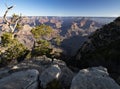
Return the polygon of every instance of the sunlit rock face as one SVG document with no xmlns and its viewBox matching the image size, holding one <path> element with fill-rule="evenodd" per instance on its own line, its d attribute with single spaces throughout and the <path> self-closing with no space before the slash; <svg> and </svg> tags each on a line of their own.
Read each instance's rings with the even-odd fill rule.
<svg viewBox="0 0 120 89">
<path fill-rule="evenodd" d="M 110 78 L 107 72 L 107 69 L 102 67 L 94 67 L 92 68 L 91 68 L 80 70 L 78 74 L 73 78 L 72 82 L 71 87 L 70 89 L 120 89 L 120 86 L 117 84 L 116 83 L 113 79 Z"/>
<path fill-rule="evenodd" d="M 42 73 L 40 77 L 41 85 L 43 88 L 46 88 L 48 83 L 53 81 L 54 80 L 58 80 L 59 77 L 61 73 L 61 70 L 58 65 L 53 65 L 47 69 Z"/>
</svg>

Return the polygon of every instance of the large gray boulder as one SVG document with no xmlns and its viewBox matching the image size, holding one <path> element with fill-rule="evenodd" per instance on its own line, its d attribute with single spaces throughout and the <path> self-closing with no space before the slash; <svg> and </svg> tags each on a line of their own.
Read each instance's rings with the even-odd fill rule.
<svg viewBox="0 0 120 89">
<path fill-rule="evenodd" d="M 0 79 L 6 78 L 7 77 L 12 75 L 10 74 L 14 74 L 21 71 L 28 71 L 26 70 L 36 69 L 39 73 L 40 79 L 39 79 L 41 82 L 41 86 L 45 86 L 51 84 L 53 84 L 54 87 L 54 82 L 56 86 L 60 88 L 61 89 L 67 88 L 68 89 L 70 88 L 71 82 L 74 76 L 74 74 L 67 66 L 65 62 L 61 60 L 53 59 L 53 62 L 52 59 L 45 57 L 47 56 L 43 56 L 41 57 L 36 57 L 31 60 L 25 60 L 18 64 L 14 65 L 9 65 L 8 67 L 2 68 L 0 70 Z M 60 85 L 62 88 L 59 87 Z M 52 86 L 51 88 L 53 88 Z M 31 87 L 30 89 L 32 89 Z M 59 77 L 56 77 L 57 76 Z M 47 83 L 44 83 L 45 82 Z"/>
<path fill-rule="evenodd" d="M 106 68 L 100 67 L 94 67 L 92 68 L 91 68 L 80 70 L 78 74 L 73 78 L 72 82 L 71 87 L 70 89 L 120 89 L 120 86 L 111 78 L 109 76 L 107 72 Z"/>
<path fill-rule="evenodd" d="M 69 89 L 73 78 L 75 74 L 66 66 L 62 67 L 61 68 L 61 72 L 62 70 L 59 80 L 61 84 L 62 88 L 67 89 Z"/>
<path fill-rule="evenodd" d="M 40 79 L 41 84 L 40 85 L 44 88 L 46 88 L 48 83 L 52 82 L 54 80 L 58 80 L 61 73 L 61 70 L 59 66 L 57 65 L 52 65 L 52 66 L 48 68 L 44 71 L 42 73 L 40 76 L 39 81 Z"/>
<path fill-rule="evenodd" d="M 37 57 L 30 60 L 25 60 L 18 64 L 14 65 L 10 65 L 6 67 L 2 68 L 0 68 L 0 78 L 2 78 L 8 76 L 12 73 L 19 72 L 20 71 L 24 71 L 30 69 L 35 69 L 39 71 L 39 74 L 43 73 L 42 72 L 53 64 L 52 61 L 53 60 L 44 56 L 42 57 Z"/>
<path fill-rule="evenodd" d="M 31 70 L 17 72 L 13 73 L 7 77 L 2 78 L 0 81 L 0 89 L 38 89 L 38 84 L 39 84 L 37 80 L 38 80 L 39 72 L 38 71 L 34 69 L 29 69 Z"/>
</svg>

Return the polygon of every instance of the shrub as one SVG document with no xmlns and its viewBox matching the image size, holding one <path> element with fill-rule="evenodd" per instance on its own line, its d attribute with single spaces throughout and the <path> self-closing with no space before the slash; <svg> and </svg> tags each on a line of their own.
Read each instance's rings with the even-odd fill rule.
<svg viewBox="0 0 120 89">
<path fill-rule="evenodd" d="M 38 39 L 44 38 L 45 36 L 49 36 L 53 31 L 53 29 L 49 26 L 43 24 L 43 25 L 38 26 L 32 29 L 31 31 L 35 38 Z"/>
<path fill-rule="evenodd" d="M 60 46 L 62 40 L 60 36 L 56 36 L 54 40 L 55 44 L 55 45 Z"/>
<path fill-rule="evenodd" d="M 13 38 L 13 34 L 11 33 L 4 33 L 1 38 L 2 38 L 1 41 L 2 46 L 4 51 L 2 53 L 1 51 L 0 58 L 1 56 L 0 63 L 0 64 L 5 65 L 9 64 L 12 60 L 16 60 L 19 61 L 24 59 L 27 54 L 28 51 L 26 47 L 17 40 L 18 39 Z"/>
<path fill-rule="evenodd" d="M 38 56 L 47 55 L 45 56 L 50 55 L 50 53 L 52 49 L 50 47 L 50 42 L 49 42 L 46 40 L 40 40 L 36 42 L 38 43 L 37 44 L 34 48 L 32 52 L 32 56 Z"/>
<path fill-rule="evenodd" d="M 8 64 L 13 60 L 19 60 L 17 61 L 22 60 L 24 60 L 19 58 L 24 58 L 25 54 L 26 54 L 27 50 L 22 44 L 15 44 L 17 45 L 10 46 L 5 52 L 1 53 L 1 64 L 5 65 Z"/>
<path fill-rule="evenodd" d="M 13 39 L 13 34 L 11 33 L 6 32 L 2 34 L 4 35 L 1 36 L 1 40 L 2 46 L 7 47 L 11 45 L 11 43 L 12 45 L 14 40 Z"/>
</svg>

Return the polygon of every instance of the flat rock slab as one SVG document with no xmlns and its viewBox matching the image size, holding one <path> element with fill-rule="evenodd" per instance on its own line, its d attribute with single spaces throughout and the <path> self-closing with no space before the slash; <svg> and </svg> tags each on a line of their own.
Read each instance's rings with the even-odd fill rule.
<svg viewBox="0 0 120 89">
<path fill-rule="evenodd" d="M 0 82 L 0 89 L 37 89 L 38 88 L 38 84 L 37 79 L 38 81 L 39 72 L 38 71 L 34 69 L 29 69 L 31 70 L 22 71 L 14 73 L 7 77 L 1 79 Z"/>
</svg>

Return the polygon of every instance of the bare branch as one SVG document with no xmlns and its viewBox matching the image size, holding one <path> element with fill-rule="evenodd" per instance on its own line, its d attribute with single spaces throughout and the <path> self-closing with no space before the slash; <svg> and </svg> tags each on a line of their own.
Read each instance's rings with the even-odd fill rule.
<svg viewBox="0 0 120 89">
<path fill-rule="evenodd" d="M 6 3 L 7 10 L 5 12 L 4 17 L 3 15 L 4 20 L 9 27 L 12 32 L 13 29 L 11 25 L 11 22 L 7 19 L 7 15 L 8 11 L 14 7 L 15 6 L 12 6 L 8 7 Z"/>
<path fill-rule="evenodd" d="M 10 10 L 15 6 L 12 6 L 8 7 L 7 4 L 5 4 L 7 8 L 7 10 L 5 12 L 4 17 L 3 15 L 4 20 L 9 27 L 12 33 L 14 33 L 17 25 L 21 17 L 21 15 L 17 17 L 19 18 L 16 18 L 14 25 L 13 25 L 11 20 L 10 22 L 7 18 L 7 14 L 9 11 Z"/>
<path fill-rule="evenodd" d="M 11 32 L 15 33 L 14 32 L 18 23 L 21 18 L 21 15 L 16 19 L 15 24 L 13 28 L 14 30 Z"/>
<path fill-rule="evenodd" d="M 4 17 L 3 15 L 4 20 L 7 24 L 11 24 L 10 23 L 7 18 L 8 17 L 6 17 L 9 10 L 8 8 L 5 12 Z"/>
</svg>

